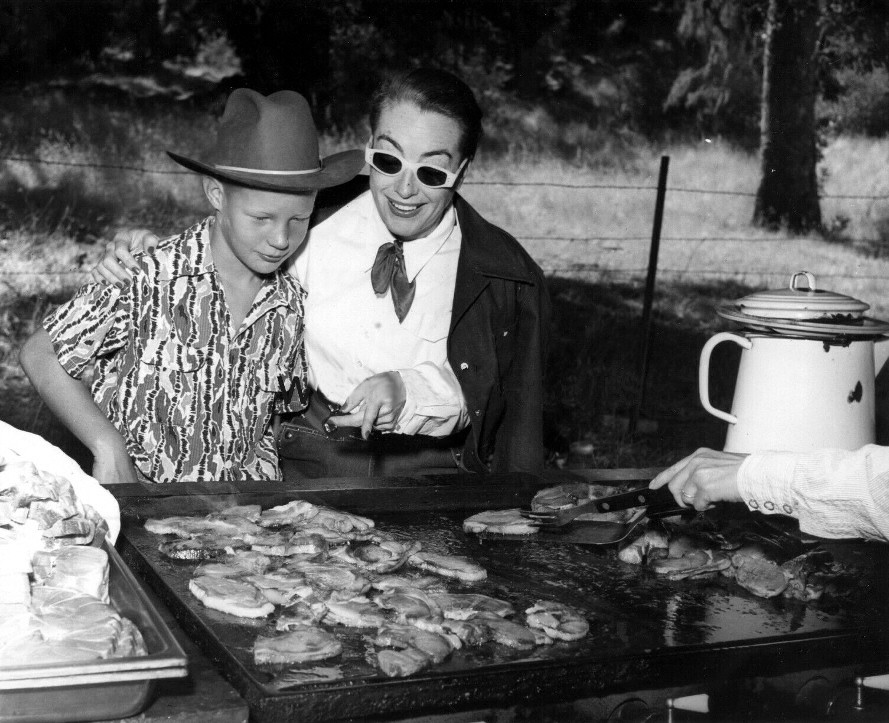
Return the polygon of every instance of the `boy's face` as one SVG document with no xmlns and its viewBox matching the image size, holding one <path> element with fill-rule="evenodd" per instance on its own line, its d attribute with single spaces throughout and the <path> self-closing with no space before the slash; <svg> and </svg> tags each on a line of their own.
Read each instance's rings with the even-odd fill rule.
<svg viewBox="0 0 889 723">
<path fill-rule="evenodd" d="M 255 274 L 263 276 L 273 273 L 295 252 L 305 238 L 316 195 L 314 191 L 297 194 L 261 191 L 224 183 L 205 176 L 203 189 L 217 213 L 217 222 L 214 228 L 214 260 L 217 264 L 229 262 L 239 264 Z"/>
</svg>

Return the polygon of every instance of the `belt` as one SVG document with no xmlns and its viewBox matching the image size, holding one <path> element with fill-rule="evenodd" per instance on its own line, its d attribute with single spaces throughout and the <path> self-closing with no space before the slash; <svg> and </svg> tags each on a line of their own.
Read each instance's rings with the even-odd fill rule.
<svg viewBox="0 0 889 723">
<path fill-rule="evenodd" d="M 331 421 L 331 417 L 336 415 L 340 409 L 339 405 L 329 400 L 318 389 L 308 389 L 309 399 L 307 407 L 297 415 L 316 431 L 322 432 L 331 437 L 339 439 L 346 438 L 356 438 L 361 439 L 361 432 L 360 427 L 340 427 Z"/>
<path fill-rule="evenodd" d="M 339 405 L 329 400 L 318 389 L 308 389 L 309 399 L 307 407 L 295 417 L 316 431 L 321 432 L 332 439 L 346 439 L 371 445 L 380 452 L 427 448 L 461 448 L 468 432 L 467 428 L 446 437 L 434 437 L 426 435 L 385 434 L 375 430 L 371 431 L 370 437 L 366 440 L 361 437 L 361 427 L 351 427 L 337 426 L 334 420 L 340 410 Z"/>
</svg>

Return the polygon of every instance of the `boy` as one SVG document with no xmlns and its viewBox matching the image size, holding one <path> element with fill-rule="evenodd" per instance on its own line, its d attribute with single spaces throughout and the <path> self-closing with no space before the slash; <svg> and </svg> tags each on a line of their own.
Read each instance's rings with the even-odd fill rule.
<svg viewBox="0 0 889 723">
<path fill-rule="evenodd" d="M 347 151 L 319 160 L 317 135 L 306 100 L 294 91 L 282 91 L 266 97 L 247 89 L 237 89 L 229 96 L 214 147 L 199 161 L 169 153 L 176 162 L 202 174 L 203 191 L 215 214 L 161 244 L 153 255 L 141 255 L 139 271 L 128 286 L 84 285 L 73 299 L 53 312 L 22 348 L 21 365 L 48 406 L 94 454 L 93 475 L 100 483 L 280 479 L 271 421 L 273 412 L 302 407 L 306 370 L 302 341 L 303 291 L 294 280 L 279 269 L 304 240 L 317 190 L 349 181 L 364 166 L 361 151 Z M 92 360 L 96 362 L 92 396 L 77 379 Z"/>
</svg>

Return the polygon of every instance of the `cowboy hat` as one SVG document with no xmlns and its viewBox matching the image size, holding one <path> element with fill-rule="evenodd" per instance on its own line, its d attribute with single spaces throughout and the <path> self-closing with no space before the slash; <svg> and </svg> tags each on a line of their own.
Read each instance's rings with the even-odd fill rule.
<svg viewBox="0 0 889 723">
<path fill-rule="evenodd" d="M 364 165 L 363 153 L 358 150 L 344 151 L 320 159 L 317 134 L 308 104 L 304 97 L 293 91 L 279 91 L 267 96 L 246 88 L 239 88 L 230 93 L 220 122 L 215 144 L 197 160 L 167 151 L 168 155 L 179 164 L 193 171 L 235 184 L 261 190 L 288 192 L 307 191 L 335 186 L 354 178 Z"/>
</svg>

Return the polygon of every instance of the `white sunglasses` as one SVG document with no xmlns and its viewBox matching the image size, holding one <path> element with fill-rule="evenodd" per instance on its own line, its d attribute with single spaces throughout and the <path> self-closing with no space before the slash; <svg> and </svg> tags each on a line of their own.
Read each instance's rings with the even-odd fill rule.
<svg viewBox="0 0 889 723">
<path fill-rule="evenodd" d="M 426 163 L 412 163 L 393 151 L 385 151 L 372 148 L 368 145 L 365 149 L 365 161 L 376 170 L 385 175 L 392 176 L 399 174 L 404 168 L 411 170 L 422 185 L 432 188 L 450 188 L 454 186 L 468 159 L 462 161 L 455 173 L 444 168 Z"/>
</svg>

